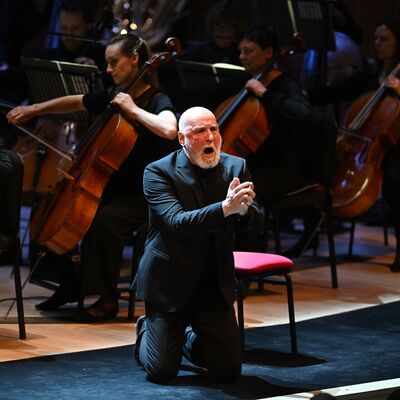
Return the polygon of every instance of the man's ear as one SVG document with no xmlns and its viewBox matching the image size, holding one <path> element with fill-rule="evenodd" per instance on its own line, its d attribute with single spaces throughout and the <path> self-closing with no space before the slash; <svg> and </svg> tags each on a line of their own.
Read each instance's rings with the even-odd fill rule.
<svg viewBox="0 0 400 400">
<path fill-rule="evenodd" d="M 184 147 L 184 136 L 182 132 L 180 131 L 178 131 L 178 140 L 181 146 Z"/>
</svg>

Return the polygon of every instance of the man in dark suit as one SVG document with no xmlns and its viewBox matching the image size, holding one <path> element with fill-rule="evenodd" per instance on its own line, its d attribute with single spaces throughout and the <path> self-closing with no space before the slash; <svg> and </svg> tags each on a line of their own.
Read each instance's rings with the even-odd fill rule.
<svg viewBox="0 0 400 400">
<path fill-rule="evenodd" d="M 221 153 L 221 138 L 215 116 L 207 108 L 195 107 L 184 112 L 180 118 L 178 138 L 182 148 L 147 166 L 144 175 L 144 193 L 150 207 L 150 230 L 134 284 L 138 294 L 145 301 L 146 315 L 138 320 L 135 355 L 147 372 L 150 379 L 159 383 L 166 383 L 177 375 L 181 361 L 182 354 L 193 363 L 206 369 L 219 379 L 232 380 L 238 377 L 241 371 L 241 344 L 233 306 L 234 289 L 233 243 L 236 229 L 260 231 L 263 225 L 263 214 L 254 201 L 255 193 L 244 159 Z"/>
</svg>

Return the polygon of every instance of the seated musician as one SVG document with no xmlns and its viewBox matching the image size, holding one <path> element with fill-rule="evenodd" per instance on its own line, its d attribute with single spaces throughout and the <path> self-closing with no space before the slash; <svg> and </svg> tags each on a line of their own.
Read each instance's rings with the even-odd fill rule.
<svg viewBox="0 0 400 400">
<path fill-rule="evenodd" d="M 260 204 L 265 205 L 282 198 L 288 193 L 308 186 L 311 182 L 304 172 L 303 156 L 299 154 L 298 144 L 301 139 L 302 130 L 301 126 L 310 114 L 311 108 L 299 85 L 290 75 L 283 73 L 272 65 L 268 66 L 277 51 L 277 43 L 274 33 L 263 26 L 253 26 L 243 33 L 239 42 L 240 60 L 247 72 L 253 76 L 244 86 L 257 97 L 266 112 L 271 129 L 270 133 L 255 154 L 251 154 L 248 158 L 248 163 L 257 191 L 258 200 Z M 317 216 L 310 211 L 310 215 L 304 220 L 305 230 L 304 234 L 294 246 L 286 254 L 294 257 L 302 250 L 310 232 L 314 229 Z M 254 76 L 265 70 L 264 77 L 260 80 L 254 79 Z"/>
<path fill-rule="evenodd" d="M 384 18 L 376 24 L 374 40 L 375 60 L 374 67 L 366 74 L 362 72 L 325 89 L 310 91 L 310 100 L 317 105 L 346 100 L 354 100 L 364 93 L 377 90 L 383 82 L 388 89 L 387 95 L 400 97 L 400 79 L 392 71 L 400 61 L 400 23 L 392 18 Z M 396 240 L 396 251 L 394 260 L 391 266 L 391 271 L 400 272 L 400 149 L 400 134 L 393 143 L 386 142 L 387 149 L 381 167 L 383 174 L 383 194 L 388 206 L 389 215 L 394 228 Z"/>
<path fill-rule="evenodd" d="M 123 245 L 131 238 L 133 230 L 147 222 L 147 205 L 142 192 L 142 177 L 145 166 L 151 162 L 169 153 L 175 146 L 177 123 L 173 107 L 168 97 L 158 91 L 149 78 L 142 80 L 136 85 L 132 96 L 122 92 L 118 93 L 118 86 L 128 83 L 149 58 L 148 48 L 142 39 L 133 34 L 114 36 L 107 45 L 105 53 L 107 69 L 117 87 L 113 91 L 61 97 L 46 102 L 25 106 L 16 107 L 7 114 L 7 118 L 10 123 L 21 123 L 35 116 L 46 114 L 78 111 L 86 109 L 101 113 L 110 102 L 123 111 L 123 114 L 135 128 L 139 135 L 136 144 L 118 171 L 114 173 L 104 190 L 98 210 L 88 231 L 82 240 L 82 282 L 77 281 L 75 275 L 66 276 L 56 292 L 47 300 L 36 307 L 41 310 L 53 310 L 67 303 L 77 301 L 79 290 L 82 283 L 85 293 L 98 294 L 99 298 L 93 305 L 78 314 L 78 320 L 84 322 L 94 322 L 114 318 L 119 311 L 117 286 L 122 258 Z"/>
<path fill-rule="evenodd" d="M 66 36 L 60 36 L 59 43 L 57 47 L 45 49 L 43 54 L 43 58 L 51 60 L 56 60 L 91 65 L 97 65 L 100 70 L 104 65 L 104 47 L 98 43 L 81 40 L 78 38 L 90 38 L 90 35 L 93 23 L 94 11 L 93 4 L 88 0 L 62 0 L 57 10 L 60 29 L 59 30 L 60 34 L 65 35 L 77 36 L 77 39 Z"/>
</svg>

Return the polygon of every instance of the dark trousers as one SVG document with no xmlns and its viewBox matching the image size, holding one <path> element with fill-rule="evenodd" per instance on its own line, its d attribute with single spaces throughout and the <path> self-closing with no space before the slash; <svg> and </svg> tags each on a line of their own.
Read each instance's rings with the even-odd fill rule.
<svg viewBox="0 0 400 400">
<path fill-rule="evenodd" d="M 118 197 L 100 206 L 90 227 L 82 243 L 82 264 L 83 288 L 86 293 L 97 294 L 110 298 L 117 298 L 117 288 L 119 277 L 120 269 L 123 257 L 123 248 L 129 241 L 132 237 L 133 230 L 138 227 L 146 223 L 148 213 L 147 204 L 143 196 L 132 196 Z"/>
<path fill-rule="evenodd" d="M 193 303 L 178 312 L 166 312 L 146 304 L 146 317 L 145 326 L 140 337 L 136 342 L 139 347 L 139 359 L 147 373 L 150 380 L 159 383 L 166 383 L 175 377 L 178 373 L 183 355 L 194 364 L 208 370 L 213 376 L 223 380 L 233 380 L 240 376 L 241 371 L 242 355 L 239 332 L 233 306 L 228 307 L 216 304 L 214 308 Z"/>
</svg>

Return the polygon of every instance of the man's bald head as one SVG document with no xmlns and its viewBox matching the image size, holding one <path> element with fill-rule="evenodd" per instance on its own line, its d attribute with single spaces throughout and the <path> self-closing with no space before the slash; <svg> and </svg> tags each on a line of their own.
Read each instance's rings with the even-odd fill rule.
<svg viewBox="0 0 400 400">
<path fill-rule="evenodd" d="M 206 116 L 209 117 L 213 117 L 215 118 L 213 113 L 208 109 L 204 107 L 197 106 L 188 109 L 184 112 L 182 114 L 179 120 L 179 131 L 183 132 L 183 133 L 187 131 L 188 127 L 192 126 L 195 121 Z"/>
</svg>

